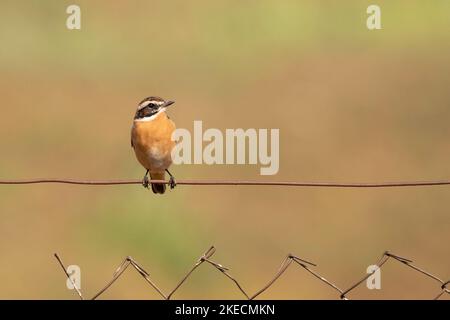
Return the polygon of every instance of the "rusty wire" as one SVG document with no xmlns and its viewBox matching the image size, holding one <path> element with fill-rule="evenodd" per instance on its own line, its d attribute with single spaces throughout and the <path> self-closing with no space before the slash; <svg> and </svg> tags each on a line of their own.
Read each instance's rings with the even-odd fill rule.
<svg viewBox="0 0 450 320">
<path fill-rule="evenodd" d="M 399 187 L 414 187 L 435 186 L 450 185 L 450 180 L 421 181 L 389 182 L 377 182 L 369 183 L 351 182 L 347 183 L 329 182 L 286 181 L 269 181 L 247 180 L 223 180 L 215 179 L 205 180 L 177 179 L 175 184 L 180 185 L 236 185 L 257 186 L 274 186 L 297 187 L 324 187 L 347 188 L 376 188 Z M 45 184 L 49 183 L 64 184 L 87 185 L 123 185 L 142 184 L 142 180 L 135 179 L 115 180 L 92 180 L 70 179 L 57 178 L 53 179 L 42 179 L 0 179 L 0 185 L 14 185 L 37 184 Z M 159 183 L 170 184 L 171 182 L 167 180 L 149 180 L 150 183 Z"/>
<path fill-rule="evenodd" d="M 113 274 L 113 278 L 91 299 L 95 300 L 106 291 L 110 288 L 113 283 L 120 277 L 129 266 L 132 266 L 161 297 L 166 300 L 170 299 L 188 279 L 200 265 L 206 263 L 212 266 L 223 274 L 234 283 L 237 289 L 249 300 L 255 299 L 271 287 L 285 272 L 290 266 L 294 263 L 307 271 L 320 281 L 339 293 L 339 298 L 343 300 L 349 300 L 348 294 L 359 286 L 383 266 L 388 260 L 393 260 L 401 263 L 432 280 L 439 283 L 440 292 L 432 299 L 436 300 L 445 294 L 450 294 L 450 289 L 446 287 L 450 284 L 450 280 L 445 281 L 431 273 L 413 264 L 411 260 L 399 256 L 386 251 L 376 264 L 377 268 L 363 277 L 346 289 L 343 290 L 338 286 L 324 277 L 313 269 L 317 265 L 313 263 L 290 254 L 285 257 L 275 274 L 264 286 L 255 293 L 251 295 L 246 292 L 241 284 L 229 273 L 229 269 L 222 265 L 210 259 L 216 251 L 215 247 L 211 246 L 195 263 L 192 267 L 169 293 L 165 294 L 150 278 L 150 274 L 146 271 L 131 257 L 126 257 Z M 80 291 L 68 273 L 59 256 L 55 254 L 56 259 L 63 269 L 66 276 L 72 283 L 80 299 L 84 299 Z"/>
</svg>

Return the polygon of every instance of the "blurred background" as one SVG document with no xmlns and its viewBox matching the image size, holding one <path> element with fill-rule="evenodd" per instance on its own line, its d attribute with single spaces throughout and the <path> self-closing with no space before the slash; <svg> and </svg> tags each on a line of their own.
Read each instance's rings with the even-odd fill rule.
<svg viewBox="0 0 450 320">
<path fill-rule="evenodd" d="M 177 102 L 168 113 L 179 127 L 192 129 L 193 120 L 202 120 L 205 128 L 280 128 L 280 170 L 276 176 L 262 177 L 255 165 L 183 165 L 171 167 L 177 179 L 202 179 L 215 178 L 361 182 L 440 179 L 450 178 L 450 59 L 450 1 L 376 1 L 382 11 L 382 30 L 370 31 L 366 28 L 367 7 L 375 1 L 195 1 L 76 1 L 81 8 L 81 31 L 66 29 L 66 9 L 72 1 L 0 1 L 0 102 L 0 178 L 64 177 L 86 179 L 140 179 L 144 173 L 130 146 L 130 128 L 137 103 L 146 96 L 157 95 Z M 0 186 L 0 298 L 76 299 L 75 293 L 66 289 L 64 276 L 51 254 L 58 252 L 66 264 L 79 264 L 82 272 L 82 290 L 86 297 L 94 295 L 110 278 L 125 255 L 133 256 L 165 291 L 171 290 L 197 259 L 212 243 L 218 248 L 214 260 L 227 266 L 250 294 L 258 291 L 273 275 L 288 251 L 318 264 L 317 271 L 345 289 L 365 274 L 367 266 L 375 263 L 385 250 L 413 259 L 416 264 L 447 280 L 449 276 L 449 225 L 450 189 L 446 187 L 379 189 L 325 189 L 313 188 L 180 186 L 160 197 L 139 186 L 112 186 L 30 185 L 26 186 Z M 382 270 L 382 290 L 367 290 L 364 285 L 353 292 L 349 298 L 392 299 L 430 299 L 438 293 L 438 284 L 396 262 L 389 262 Z M 337 293 L 294 265 L 261 299 L 337 299 Z M 234 285 L 214 269 L 204 264 L 175 295 L 174 299 L 243 298 Z M 160 298 L 131 268 L 102 298 Z"/>
</svg>

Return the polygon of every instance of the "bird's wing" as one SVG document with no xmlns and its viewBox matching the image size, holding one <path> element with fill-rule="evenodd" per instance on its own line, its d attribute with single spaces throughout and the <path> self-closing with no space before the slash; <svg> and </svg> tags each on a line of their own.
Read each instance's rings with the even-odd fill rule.
<svg viewBox="0 0 450 320">
<path fill-rule="evenodd" d="M 134 148 L 133 139 L 133 128 L 132 126 L 131 133 L 130 141 L 131 143 L 131 147 Z"/>
</svg>

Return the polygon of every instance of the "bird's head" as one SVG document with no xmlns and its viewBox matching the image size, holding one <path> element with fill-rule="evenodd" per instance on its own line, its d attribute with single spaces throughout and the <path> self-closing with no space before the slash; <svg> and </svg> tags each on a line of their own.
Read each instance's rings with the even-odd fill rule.
<svg viewBox="0 0 450 320">
<path fill-rule="evenodd" d="M 154 118 L 158 114 L 165 111 L 167 107 L 168 107 L 174 103 L 174 101 L 166 101 L 159 97 L 154 96 L 150 96 L 141 101 L 138 106 L 136 112 L 134 119 L 137 120 L 150 120 Z"/>
</svg>

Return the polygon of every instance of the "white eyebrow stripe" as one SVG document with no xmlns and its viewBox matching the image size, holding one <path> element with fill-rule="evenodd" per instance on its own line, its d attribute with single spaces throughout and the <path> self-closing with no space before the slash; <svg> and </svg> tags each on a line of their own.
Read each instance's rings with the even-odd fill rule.
<svg viewBox="0 0 450 320">
<path fill-rule="evenodd" d="M 150 104 L 155 104 L 159 106 L 164 104 L 164 101 L 156 100 L 148 100 L 143 102 L 139 105 L 138 110 L 140 110 L 144 108 Z"/>
<path fill-rule="evenodd" d="M 164 101 L 156 100 L 150 100 L 152 101 L 148 101 L 153 104 L 160 105 L 164 104 Z"/>
<path fill-rule="evenodd" d="M 146 107 L 147 106 L 152 102 L 149 101 L 145 101 L 143 102 L 138 106 L 138 110 L 140 110 Z"/>
</svg>

